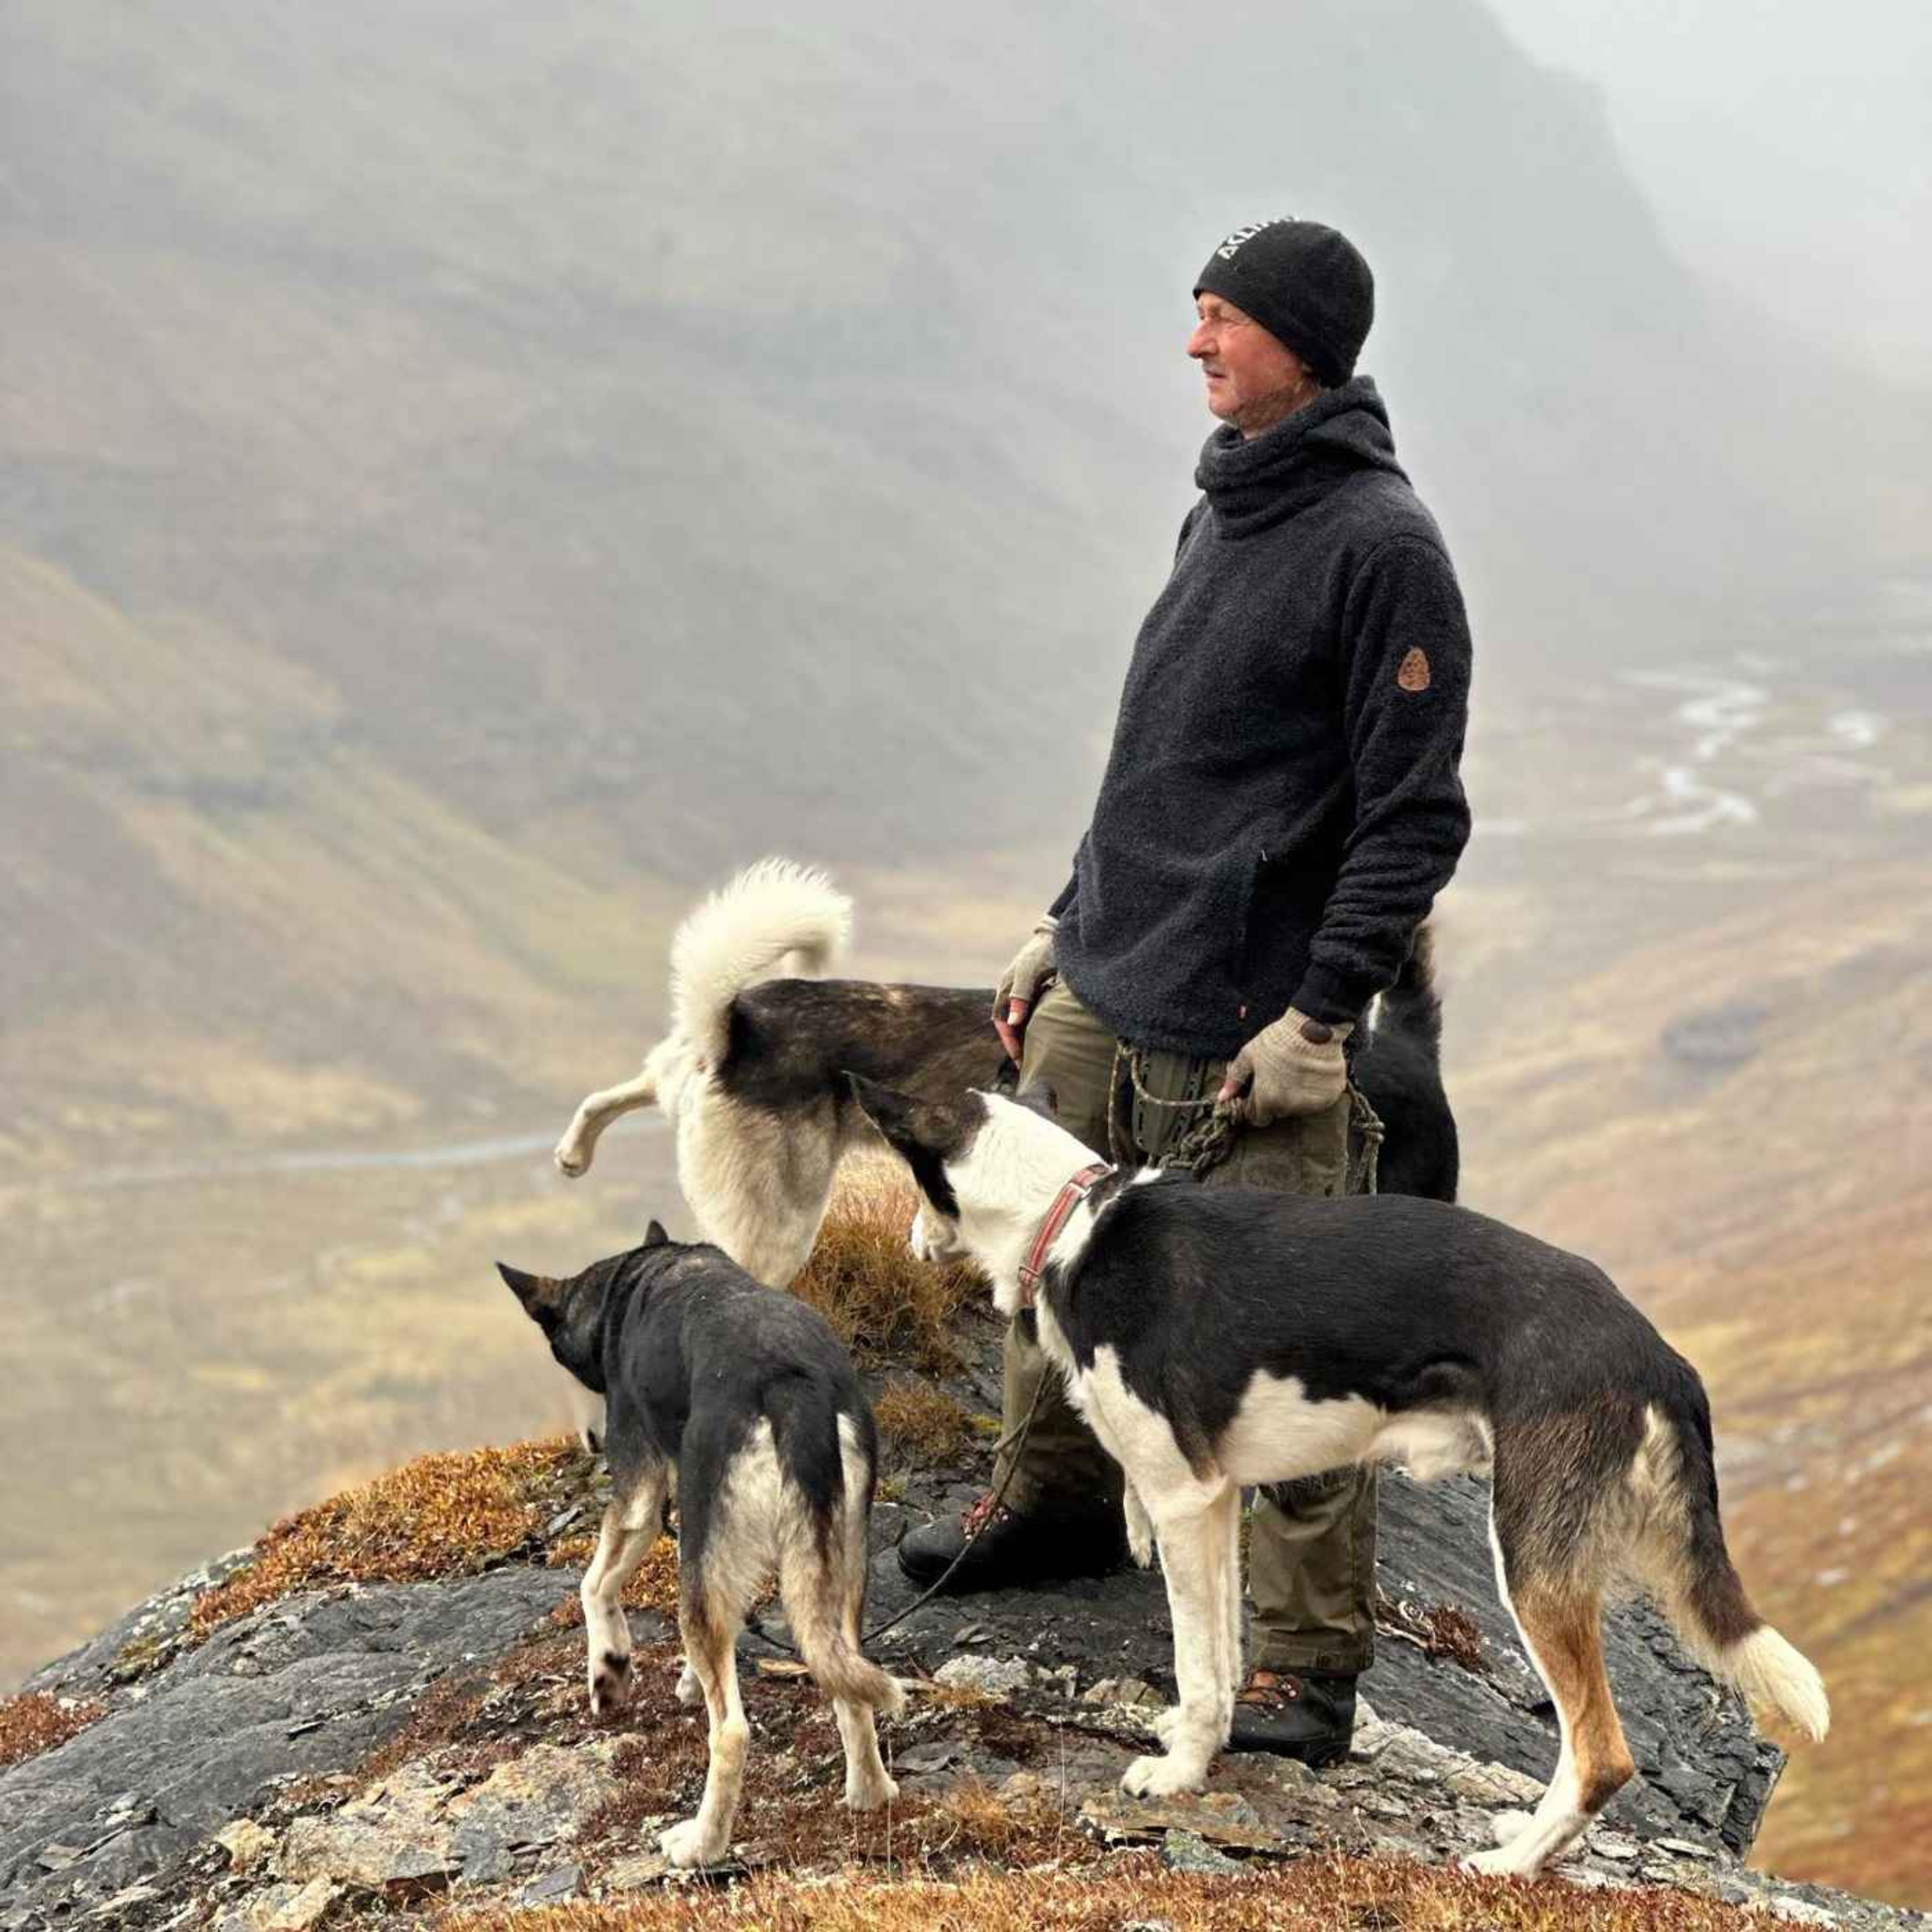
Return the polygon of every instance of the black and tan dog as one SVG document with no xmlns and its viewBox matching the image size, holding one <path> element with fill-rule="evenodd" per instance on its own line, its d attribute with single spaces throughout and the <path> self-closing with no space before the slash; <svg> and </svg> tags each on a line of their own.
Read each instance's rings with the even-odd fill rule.
<svg viewBox="0 0 1932 1932">
<path fill-rule="evenodd" d="M 899 1685 L 860 1652 L 877 1454 L 875 1426 L 845 1351 L 814 1310 L 752 1280 L 715 1247 L 672 1243 L 654 1221 L 642 1246 L 562 1280 L 535 1276 L 499 1263 L 500 1272 L 545 1335 L 556 1362 L 606 1402 L 605 1442 L 613 1486 L 596 1552 L 581 1584 L 592 1712 L 614 1708 L 632 1689 L 631 1638 L 620 1594 L 660 1532 L 667 1495 L 676 1485 L 680 1627 L 686 1660 L 678 1693 L 689 1702 L 702 1694 L 710 1718 L 710 1764 L 698 1815 L 664 1833 L 661 1846 L 674 1865 L 714 1863 L 728 1849 L 749 1737 L 737 1684 L 734 1642 L 748 1611 L 774 1574 L 800 1653 L 832 1702 L 847 1762 L 844 1802 L 853 1810 L 874 1810 L 897 1795 L 879 1755 L 873 1714 L 902 1708 Z"/>
<path fill-rule="evenodd" d="M 1606 1588 L 1627 1578 L 1648 1588 L 1702 1661 L 1814 1738 L 1825 1734 L 1828 1708 L 1816 1670 L 1755 1612 L 1728 1556 L 1720 1517 L 1708 1403 L 1698 1375 L 1594 1265 L 1479 1214 L 1431 1200 L 1385 1196 L 1318 1200 L 1105 1168 L 1074 1138 L 1032 1108 L 988 1094 L 926 1102 L 854 1078 L 854 1096 L 910 1167 L 922 1195 L 919 1245 L 964 1250 L 988 1274 L 1001 1313 L 1034 1305 L 1040 1341 L 1097 1438 L 1124 1468 L 1135 1552 L 1147 1562 L 1158 1538 L 1171 1609 L 1180 1700 L 1160 1726 L 1167 1754 L 1137 1759 L 1123 1779 L 1129 1792 L 1154 1796 L 1198 1786 L 1228 1735 L 1240 1669 L 1240 1490 L 1378 1458 L 1405 1462 L 1419 1477 L 1485 1469 L 1493 1475 L 1491 1532 L 1500 1592 L 1559 1715 L 1557 1772 L 1533 1816 L 1498 1819 L 1500 1846 L 1471 1862 L 1484 1870 L 1532 1874 L 1573 1844 L 1633 1772 L 1604 1666 L 1599 1610 Z"/>
</svg>

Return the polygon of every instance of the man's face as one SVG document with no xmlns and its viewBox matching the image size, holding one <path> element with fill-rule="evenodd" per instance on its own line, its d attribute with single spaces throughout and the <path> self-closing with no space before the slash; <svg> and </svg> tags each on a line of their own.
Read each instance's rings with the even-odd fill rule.
<svg viewBox="0 0 1932 1932">
<path fill-rule="evenodd" d="M 1311 400 L 1318 386 L 1300 358 L 1266 329 L 1225 298 L 1204 290 L 1196 299 L 1198 323 L 1187 344 L 1186 353 L 1201 364 L 1204 376 L 1208 406 L 1213 414 L 1252 436 Z"/>
</svg>

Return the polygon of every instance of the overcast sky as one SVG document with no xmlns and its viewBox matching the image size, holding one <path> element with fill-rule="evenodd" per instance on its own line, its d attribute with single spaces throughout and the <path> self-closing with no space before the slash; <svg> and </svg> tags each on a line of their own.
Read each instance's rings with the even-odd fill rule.
<svg viewBox="0 0 1932 1932">
<path fill-rule="evenodd" d="M 1919 0 L 1492 0 L 1513 35 L 1536 57 L 1600 82 L 1626 158 L 1682 254 L 1754 300 L 1894 370 L 1932 384 L 1932 9 Z"/>
</svg>

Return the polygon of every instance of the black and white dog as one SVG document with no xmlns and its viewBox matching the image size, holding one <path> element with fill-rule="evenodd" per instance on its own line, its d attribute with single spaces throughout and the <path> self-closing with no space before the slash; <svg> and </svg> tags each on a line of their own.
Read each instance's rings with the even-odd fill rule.
<svg viewBox="0 0 1932 1932">
<path fill-rule="evenodd" d="M 1137 1759 L 1123 1780 L 1130 1792 L 1154 1796 L 1198 1786 L 1228 1735 L 1240 1669 L 1240 1491 L 1376 1458 L 1402 1462 L 1421 1478 L 1478 1469 L 1493 1474 L 1491 1535 L 1500 1591 L 1558 1714 L 1562 1744 L 1555 1775 L 1533 1816 L 1498 1820 L 1498 1846 L 1470 1862 L 1482 1870 L 1532 1874 L 1573 1844 L 1633 1772 L 1602 1660 L 1599 1607 L 1606 1588 L 1628 1577 L 1652 1591 L 1692 1651 L 1713 1670 L 1816 1738 L 1826 1732 L 1828 1708 L 1816 1670 L 1754 1612 L 1727 1553 L 1720 1518 L 1707 1400 L 1698 1376 L 1594 1264 L 1478 1214 L 1433 1201 L 1384 1195 L 1317 1200 L 1096 1167 L 1088 1148 L 1031 1107 L 987 1094 L 923 1102 L 855 1077 L 854 1096 L 910 1166 L 922 1193 L 922 1245 L 963 1248 L 989 1275 L 1002 1313 L 1035 1301 L 1040 1342 L 1096 1436 L 1124 1468 L 1137 1555 L 1148 1562 L 1156 1537 L 1166 1574 L 1180 1697 L 1159 1730 L 1167 1754 Z"/>
<path fill-rule="evenodd" d="M 842 1078 L 847 1070 L 925 1098 L 994 1086 L 1008 1061 L 989 1022 L 993 990 L 770 976 L 788 964 L 815 974 L 830 963 L 849 938 L 852 904 L 820 872 L 775 858 L 751 866 L 698 908 L 680 927 L 671 946 L 671 1030 L 633 1080 L 586 1096 L 554 1153 L 556 1166 L 572 1178 L 588 1172 L 602 1130 L 623 1113 L 656 1102 L 674 1124 L 680 1186 L 702 1232 L 761 1282 L 787 1286 L 810 1256 L 841 1159 L 873 1138 Z M 1352 1075 L 1385 1124 L 1380 1190 L 1454 1199 L 1458 1178 L 1456 1126 L 1441 1084 L 1438 1014 L 1425 932 L 1396 984 L 1382 997 Z"/>
<path fill-rule="evenodd" d="M 874 1810 L 897 1796 L 879 1755 L 873 1714 L 902 1708 L 900 1686 L 860 1652 L 877 1454 L 875 1425 L 845 1351 L 817 1312 L 788 1294 L 760 1286 L 714 1247 L 672 1243 L 654 1221 L 642 1246 L 558 1281 L 497 1264 L 502 1277 L 544 1333 L 556 1361 L 606 1402 L 605 1444 L 613 1486 L 595 1555 L 581 1583 L 592 1713 L 620 1704 L 632 1690 L 631 1638 L 620 1594 L 659 1534 L 667 1494 L 676 1484 L 680 1627 L 686 1660 L 678 1694 L 706 1702 L 710 1727 L 708 1773 L 698 1814 L 662 1834 L 664 1854 L 681 1868 L 716 1862 L 728 1846 L 749 1738 L 735 1670 L 735 1640 L 748 1611 L 773 1574 L 804 1660 L 832 1702 L 847 1765 L 844 1802 L 854 1810 Z"/>
</svg>

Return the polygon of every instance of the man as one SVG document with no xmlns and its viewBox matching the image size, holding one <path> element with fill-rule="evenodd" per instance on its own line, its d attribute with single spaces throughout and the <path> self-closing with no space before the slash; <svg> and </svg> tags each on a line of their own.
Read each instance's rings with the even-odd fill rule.
<svg viewBox="0 0 1932 1932">
<path fill-rule="evenodd" d="M 1460 590 L 1438 530 L 1396 462 L 1386 415 L 1372 381 L 1352 372 L 1373 313 L 1368 265 L 1340 233 L 1315 222 L 1280 219 L 1238 230 L 1215 249 L 1196 284 L 1198 324 L 1188 344 L 1219 424 L 1203 450 L 1172 575 L 1141 628 L 1126 679 L 1109 760 L 1072 876 L 1011 965 L 995 998 L 994 1021 L 1028 1083 L 1052 1089 L 1062 1123 L 1105 1155 L 1174 1165 L 1224 1142 L 1204 1180 L 1324 1195 L 1346 1189 L 1349 1114 L 1345 1046 L 1371 998 L 1393 981 L 1467 838 L 1469 820 L 1460 780 L 1471 651 Z M 1358 1676 L 1372 1659 L 1374 1478 L 1349 1470 L 1256 1503 L 1250 1546 L 1256 1666 L 1237 1706 L 1234 1742 L 1326 1763 L 1348 1749 Z M 928 1582 L 980 1531 L 949 1588 L 963 1591 L 1111 1569 L 1123 1556 L 1118 1470 L 1070 1409 L 1030 1334 L 1016 1322 L 1006 1338 L 1005 1455 L 1042 1390 L 1005 1498 L 908 1536 L 899 1553 L 908 1574 Z"/>
</svg>

